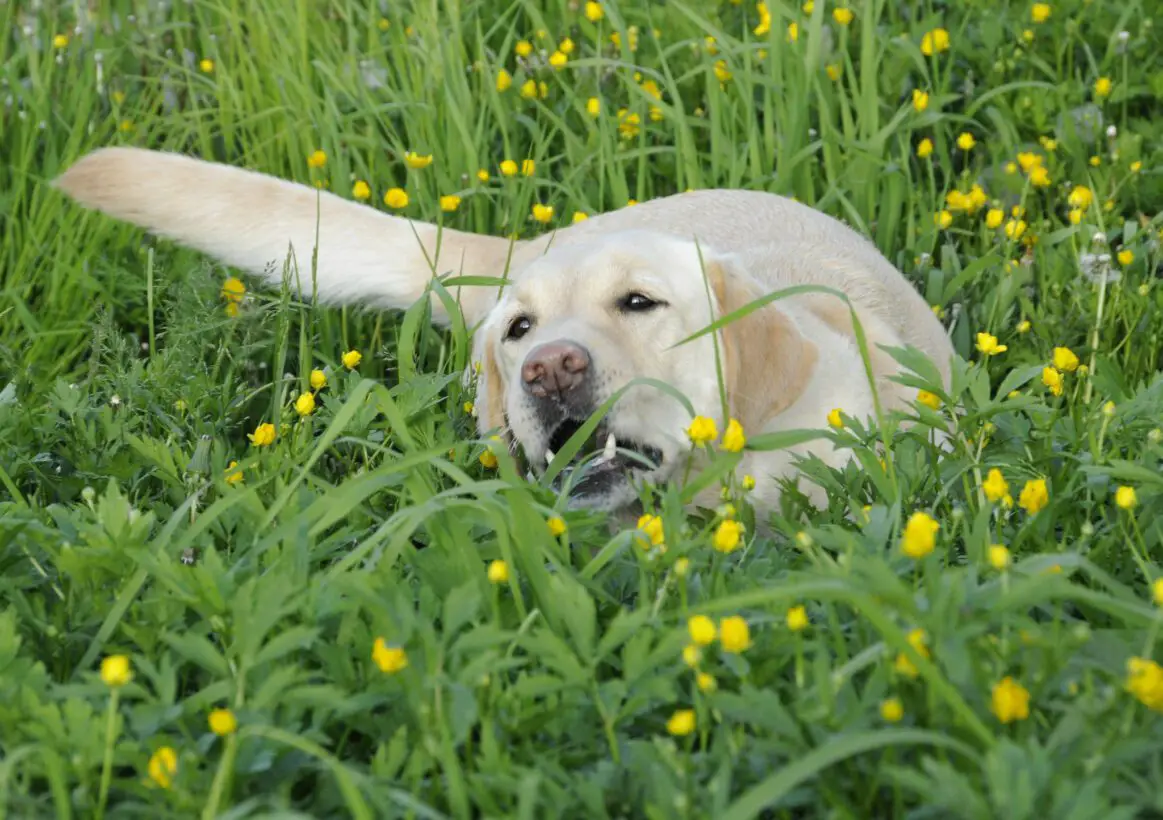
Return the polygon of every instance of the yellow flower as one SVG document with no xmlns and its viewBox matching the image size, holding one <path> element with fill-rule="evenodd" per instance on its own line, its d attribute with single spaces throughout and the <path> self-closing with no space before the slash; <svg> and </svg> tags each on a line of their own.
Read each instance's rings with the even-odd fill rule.
<svg viewBox="0 0 1163 820">
<path fill-rule="evenodd" d="M 687 433 L 690 439 L 695 445 L 706 444 L 714 441 L 718 435 L 716 424 L 713 418 L 703 416 L 696 416 L 688 426 Z"/>
<path fill-rule="evenodd" d="M 667 731 L 672 735 L 677 736 L 684 736 L 688 735 L 696 729 L 696 718 L 694 710 L 688 709 L 675 711 L 666 724 Z"/>
<path fill-rule="evenodd" d="M 936 394 L 922 389 L 918 391 L 916 400 L 920 403 L 934 410 L 939 410 L 941 405 L 941 400 Z"/>
<path fill-rule="evenodd" d="M 521 174 L 527 177 L 531 176 L 535 173 L 536 167 L 535 160 L 527 158 L 522 161 L 521 166 Z"/>
<path fill-rule="evenodd" d="M 690 618 L 687 624 L 689 633 L 692 641 L 697 645 L 704 646 L 710 645 L 716 639 L 717 631 L 715 624 L 709 617 L 702 615 L 695 615 Z"/>
<path fill-rule="evenodd" d="M 882 719 L 887 722 L 894 723 L 898 722 L 902 719 L 904 714 L 903 705 L 899 698 L 893 697 L 882 701 L 879 708 Z"/>
<path fill-rule="evenodd" d="M 357 180 L 353 186 L 352 194 L 354 198 L 361 201 L 369 199 L 371 195 L 371 189 L 367 182 L 363 180 Z"/>
<path fill-rule="evenodd" d="M 996 468 L 992 468 L 987 475 L 986 479 L 982 484 L 982 489 L 989 501 L 995 503 L 1003 499 L 1009 492 L 1009 486 L 1000 470 Z"/>
<path fill-rule="evenodd" d="M 934 147 L 932 140 L 928 138 L 923 138 L 917 146 L 916 152 L 917 158 L 924 159 L 928 157 L 933 153 Z"/>
<path fill-rule="evenodd" d="M 586 3 L 584 9 L 584 13 L 587 20 L 591 22 L 597 22 L 601 20 L 604 15 L 602 7 L 600 3 L 591 1 Z"/>
<path fill-rule="evenodd" d="M 494 584 L 502 584 L 508 582 L 510 577 L 509 569 L 507 563 L 503 560 L 497 559 L 490 562 L 487 568 L 487 576 L 489 581 Z"/>
<path fill-rule="evenodd" d="M 992 711 L 1001 723 L 1008 723 L 1027 719 L 1029 715 L 1029 692 L 1009 675 L 993 686 L 992 693 Z"/>
<path fill-rule="evenodd" d="M 1039 154 L 1032 152 L 1019 152 L 1017 156 L 1018 163 L 1023 173 L 1030 173 L 1033 169 L 1042 165 L 1043 159 Z"/>
<path fill-rule="evenodd" d="M 949 228 L 953 222 L 953 215 L 947 210 L 942 210 L 934 214 L 934 223 L 938 228 L 943 230 Z"/>
<path fill-rule="evenodd" d="M 704 672 L 699 672 L 696 676 L 696 684 L 701 692 L 705 693 L 714 691 L 717 687 L 717 681 L 711 674 Z"/>
<path fill-rule="evenodd" d="M 552 220 L 554 213 L 554 206 L 535 203 L 532 207 L 531 213 L 534 220 L 543 223 L 547 223 Z"/>
<path fill-rule="evenodd" d="M 276 437 L 276 429 L 274 425 L 270 423 L 262 423 L 256 427 L 255 431 L 248 436 L 253 446 L 258 447 L 268 446 L 274 442 Z"/>
<path fill-rule="evenodd" d="M 1071 224 L 1076 225 L 1081 223 L 1084 213 L 1081 209 L 1073 208 L 1068 211 L 1068 219 Z"/>
<path fill-rule="evenodd" d="M 213 73 L 215 66 L 214 61 L 205 57 L 199 62 L 199 67 L 202 72 L 208 74 Z"/>
<path fill-rule="evenodd" d="M 636 527 L 648 537 L 651 544 L 656 546 L 662 544 L 664 539 L 663 522 L 661 517 L 649 514 L 645 514 L 637 520 Z"/>
<path fill-rule="evenodd" d="M 719 625 L 720 643 L 724 652 L 738 654 L 748 649 L 751 645 L 751 639 L 748 624 L 741 616 L 731 616 L 721 620 Z"/>
<path fill-rule="evenodd" d="M 483 168 L 478 170 L 476 177 L 480 183 L 487 183 L 489 180 L 489 172 Z"/>
<path fill-rule="evenodd" d="M 1040 478 L 1027 481 L 1019 496 L 1018 502 L 1020 506 L 1032 515 L 1046 507 L 1049 501 L 1049 495 L 1045 479 Z"/>
<path fill-rule="evenodd" d="M 842 65 L 837 63 L 834 64 L 830 64 L 826 66 L 825 71 L 827 76 L 832 82 L 838 82 L 842 75 Z"/>
<path fill-rule="evenodd" d="M 532 44 L 526 40 L 519 40 L 514 47 L 515 53 L 519 56 L 524 58 L 530 56 L 533 50 Z"/>
<path fill-rule="evenodd" d="M 584 212 L 580 211 L 575 211 L 571 218 L 571 222 L 575 224 L 584 221 L 588 219 L 588 215 Z"/>
<path fill-rule="evenodd" d="M 1136 657 L 1131 657 L 1128 662 L 1128 675 L 1126 683 L 1126 689 L 1143 704 L 1154 711 L 1163 712 L 1163 668 L 1153 660 Z"/>
<path fill-rule="evenodd" d="M 538 87 L 536 82 L 532 79 L 528 79 L 521 85 L 519 92 L 520 96 L 525 99 L 536 99 L 538 92 Z"/>
<path fill-rule="evenodd" d="M 1031 18 L 1034 23 L 1043 23 L 1051 16 L 1051 8 L 1049 4 L 1045 3 L 1035 3 L 1031 9 Z"/>
<path fill-rule="evenodd" d="M 724 83 L 728 81 L 732 78 L 733 74 L 727 67 L 726 60 L 720 59 L 713 64 L 713 71 L 716 78 L 720 83 Z"/>
<path fill-rule="evenodd" d="M 805 607 L 801 605 L 797 605 L 788 609 L 786 615 L 786 622 L 789 629 L 794 632 L 801 631 L 807 627 L 809 622 Z"/>
<path fill-rule="evenodd" d="M 518 166 L 516 162 L 510 159 L 503 160 L 499 166 L 502 176 L 511 177 L 517 174 L 518 170 Z"/>
<path fill-rule="evenodd" d="M 1047 187 L 1052 183 L 1048 171 L 1044 166 L 1037 166 L 1031 170 L 1029 177 L 1030 183 L 1036 187 Z"/>
<path fill-rule="evenodd" d="M 225 480 L 228 485 L 234 485 L 240 483 L 244 480 L 243 472 L 240 470 L 230 472 L 236 467 L 238 462 L 233 460 L 229 462 L 226 472 Z"/>
<path fill-rule="evenodd" d="M 936 534 L 940 528 L 940 523 L 924 512 L 915 512 L 909 518 L 902 533 L 901 544 L 902 552 L 909 557 L 918 560 L 930 554 L 934 550 Z"/>
<path fill-rule="evenodd" d="M 295 400 L 294 407 L 297 413 L 302 417 L 309 415 L 316 409 L 316 404 L 314 394 L 306 390 Z"/>
<path fill-rule="evenodd" d="M 234 277 L 229 277 L 223 283 L 220 294 L 227 301 L 236 303 L 241 301 L 246 292 L 245 285 L 238 279 Z"/>
<path fill-rule="evenodd" d="M 930 98 L 929 94 L 919 89 L 914 89 L 912 93 L 912 104 L 914 109 L 918 112 L 922 112 L 926 110 L 928 106 Z"/>
<path fill-rule="evenodd" d="M 1152 585 L 1152 597 L 1155 604 L 1163 608 L 1163 578 L 1159 578 L 1154 581 Z"/>
<path fill-rule="evenodd" d="M 765 2 L 757 2 L 756 9 L 759 20 L 758 24 L 753 28 L 753 34 L 758 37 L 762 37 L 768 34 L 771 24 L 771 16 L 769 11 Z"/>
<path fill-rule="evenodd" d="M 548 59 L 549 65 L 555 69 L 559 70 L 565 67 L 568 61 L 568 55 L 559 50 L 552 53 Z"/>
<path fill-rule="evenodd" d="M 791 22 L 787 27 L 786 39 L 790 42 L 794 42 L 798 41 L 799 30 L 797 22 Z"/>
<path fill-rule="evenodd" d="M 592 97 L 587 100 L 586 109 L 588 114 L 593 117 L 598 117 L 601 111 L 601 100 L 597 97 Z"/>
<path fill-rule="evenodd" d="M 497 92 L 502 93 L 508 90 L 512 85 L 512 75 L 506 69 L 502 68 L 497 73 L 495 83 L 495 85 Z"/>
<path fill-rule="evenodd" d="M 675 563 L 673 568 L 676 575 L 681 578 L 686 576 L 689 570 L 690 560 L 684 557 L 678 559 Z"/>
<path fill-rule="evenodd" d="M 178 762 L 177 755 L 174 749 L 168 746 L 161 746 L 150 757 L 147 769 L 149 777 L 154 783 L 164 789 L 169 789 L 172 783 L 173 776 L 176 775 Z"/>
<path fill-rule="evenodd" d="M 995 229 L 1002 224 L 1004 217 L 1004 212 L 1000 209 L 994 208 L 987 211 L 985 221 L 987 228 L 991 229 Z"/>
<path fill-rule="evenodd" d="M 938 28 L 924 34 L 921 40 L 920 49 L 925 56 L 931 56 L 948 50 L 950 46 L 950 38 L 946 29 Z"/>
<path fill-rule="evenodd" d="M 487 469 L 496 469 L 499 463 L 499 462 L 495 454 L 490 450 L 486 449 L 478 455 L 478 460 L 481 465 Z"/>
<path fill-rule="evenodd" d="M 971 150 L 976 144 L 974 136 L 968 132 L 962 132 L 958 137 L 956 143 L 958 147 L 965 151 Z"/>
<path fill-rule="evenodd" d="M 373 647 L 372 659 L 382 672 L 389 674 L 395 674 L 408 666 L 408 660 L 405 650 L 401 647 L 388 647 L 382 637 L 376 637 Z"/>
<path fill-rule="evenodd" d="M 1117 259 L 1120 264 L 1125 267 L 1130 265 L 1134 260 L 1134 255 L 1132 251 L 1128 249 L 1123 249 L 1117 253 Z"/>
<path fill-rule="evenodd" d="M 1137 503 L 1137 495 L 1134 487 L 1124 485 L 1117 488 L 1115 495 L 1115 503 L 1120 509 L 1127 510 L 1133 509 Z"/>
<path fill-rule="evenodd" d="M 617 111 L 618 125 L 618 129 L 620 137 L 625 140 L 632 139 L 640 133 L 640 129 L 641 117 L 636 113 L 630 112 L 624 108 Z"/>
<path fill-rule="evenodd" d="M 987 553 L 988 561 L 993 568 L 999 571 L 1003 570 L 1010 565 L 1010 552 L 1007 547 L 1001 544 L 994 544 L 989 547 Z"/>
<path fill-rule="evenodd" d="M 62 49 L 67 47 L 69 42 L 69 38 L 67 34 L 56 34 L 52 41 L 53 46 L 58 49 Z"/>
<path fill-rule="evenodd" d="M 842 413 L 841 408 L 834 408 L 827 414 L 827 423 L 832 427 L 837 429 L 842 428 L 844 424 L 841 413 Z"/>
<path fill-rule="evenodd" d="M 745 475 L 742 480 L 741 485 L 744 490 L 747 491 L 753 490 L 755 486 L 755 480 L 753 476 L 749 475 Z"/>
<path fill-rule="evenodd" d="M 342 354 L 341 359 L 342 364 L 349 370 L 353 370 L 359 365 L 362 360 L 362 354 L 357 350 L 349 350 Z"/>
<path fill-rule="evenodd" d="M 725 554 L 733 551 L 739 547 L 744 526 L 740 523 L 730 518 L 721 522 L 716 529 L 713 538 L 713 545 L 714 549 Z"/>
<path fill-rule="evenodd" d="M 850 9 L 846 8 L 836 8 L 833 12 L 833 17 L 837 24 L 843 26 L 847 26 L 852 22 L 854 15 Z"/>
<path fill-rule="evenodd" d="M 931 656 L 927 646 L 927 636 L 923 629 L 912 629 L 907 636 L 907 641 L 918 654 L 927 659 Z M 895 663 L 895 668 L 897 672 L 908 677 L 914 677 L 918 676 L 918 671 L 911 659 L 903 653 L 898 653 Z"/>
<path fill-rule="evenodd" d="M 1024 233 L 1027 227 L 1027 222 L 1017 219 L 1011 219 L 1006 222 L 1004 228 L 1004 232 L 1007 238 L 1012 239 L 1019 239 Z"/>
<path fill-rule="evenodd" d="M 730 419 L 724 432 L 721 444 L 722 448 L 729 452 L 738 452 L 742 450 L 746 443 L 746 439 L 743 428 L 737 419 Z"/>
<path fill-rule="evenodd" d="M 307 159 L 308 166 L 311 168 L 321 168 L 325 166 L 327 159 L 326 153 L 322 150 L 316 150 L 310 154 Z"/>
<path fill-rule="evenodd" d="M 401 209 L 406 207 L 409 203 L 409 196 L 406 191 L 397 187 L 392 187 L 386 192 L 384 198 L 384 203 L 389 207 L 395 209 Z"/>
<path fill-rule="evenodd" d="M 1093 90 L 1096 97 L 1100 98 L 1104 98 L 1110 95 L 1113 87 L 1112 81 L 1107 77 L 1100 77 L 1094 82 Z"/>
<path fill-rule="evenodd" d="M 986 332 L 979 332 L 976 336 L 976 349 L 985 356 L 995 355 L 1004 352 L 1008 349 L 1006 345 L 999 345 L 996 337 Z"/>
<path fill-rule="evenodd" d="M 125 655 L 118 654 L 109 656 L 103 659 L 100 670 L 100 677 L 107 686 L 115 688 L 128 684 L 133 678 L 129 658 Z"/>
<path fill-rule="evenodd" d="M 222 708 L 211 711 L 208 717 L 208 723 L 209 727 L 213 733 L 219 736 L 226 736 L 234 733 L 237 729 L 237 720 L 234 714 L 230 709 Z"/>
<path fill-rule="evenodd" d="M 405 164 L 412 169 L 424 169 L 433 163 L 433 157 L 431 154 L 427 155 L 420 155 L 413 151 L 407 151 L 404 157 Z"/>
<path fill-rule="evenodd" d="M 323 389 L 327 383 L 327 377 L 324 371 L 319 369 L 314 369 L 310 371 L 309 378 L 309 383 L 312 389 L 317 391 Z"/>
<path fill-rule="evenodd" d="M 1063 387 L 1064 379 L 1061 372 L 1053 367 L 1044 367 L 1042 373 L 1042 382 L 1050 391 L 1053 396 L 1061 396 L 1063 392 Z"/>
<path fill-rule="evenodd" d="M 1142 161 L 1134 161 L 1130 163 L 1129 168 L 1130 172 L 1134 174 L 1140 172 L 1142 167 Z"/>
<path fill-rule="evenodd" d="M 689 644 L 682 650 L 682 657 L 685 664 L 692 668 L 697 667 L 701 659 L 701 650 L 697 645 Z"/>
<path fill-rule="evenodd" d="M 1070 349 L 1066 347 L 1054 347 L 1052 355 L 1053 365 L 1058 369 L 1067 372 L 1073 372 L 1079 367 L 1079 360 L 1076 354 Z"/>
<path fill-rule="evenodd" d="M 442 211 L 451 213 L 456 211 L 458 209 L 461 202 L 461 197 L 457 195 L 444 195 L 440 197 L 439 201 Z"/>
<path fill-rule="evenodd" d="M 1073 188 L 1068 197 L 1068 203 L 1072 206 L 1084 211 L 1094 202 L 1094 195 L 1091 189 L 1082 185 L 1078 185 Z"/>
</svg>

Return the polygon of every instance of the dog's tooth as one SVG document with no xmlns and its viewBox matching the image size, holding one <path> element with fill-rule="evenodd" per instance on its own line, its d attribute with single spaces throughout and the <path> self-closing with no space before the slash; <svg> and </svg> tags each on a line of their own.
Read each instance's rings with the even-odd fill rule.
<svg viewBox="0 0 1163 820">
<path fill-rule="evenodd" d="M 616 455 L 617 442 L 614 434 L 610 433 L 607 438 L 602 456 L 603 461 L 613 460 Z"/>
<path fill-rule="evenodd" d="M 547 465 L 551 465 L 555 458 L 555 455 L 552 450 L 547 449 L 545 455 Z"/>
</svg>

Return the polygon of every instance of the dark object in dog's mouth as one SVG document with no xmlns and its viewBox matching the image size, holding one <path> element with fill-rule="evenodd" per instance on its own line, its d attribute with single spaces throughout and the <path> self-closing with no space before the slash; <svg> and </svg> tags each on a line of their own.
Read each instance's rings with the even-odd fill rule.
<svg viewBox="0 0 1163 820">
<path fill-rule="evenodd" d="M 634 469 L 651 471 L 661 466 L 662 452 L 656 447 L 628 439 L 618 439 L 603 420 L 582 445 L 562 474 L 581 468 L 587 477 L 602 473 L 627 472 Z M 542 462 L 547 465 L 557 459 L 556 455 L 582 427 L 586 420 L 566 419 L 557 425 L 550 437 L 548 450 L 542 455 Z"/>
</svg>

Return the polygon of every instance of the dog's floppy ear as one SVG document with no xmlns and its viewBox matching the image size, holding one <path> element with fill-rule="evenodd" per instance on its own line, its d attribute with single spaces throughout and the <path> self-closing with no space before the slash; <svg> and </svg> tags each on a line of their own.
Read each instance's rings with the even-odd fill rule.
<svg viewBox="0 0 1163 820">
<path fill-rule="evenodd" d="M 475 410 L 480 433 L 484 434 L 490 431 L 500 429 L 501 436 L 508 439 L 508 425 L 505 410 L 505 400 L 506 384 L 496 356 L 496 342 L 482 330 L 480 343 L 477 347 L 473 368 L 475 372 L 477 383 Z"/>
<path fill-rule="evenodd" d="M 724 378 L 730 413 L 748 431 L 757 430 L 769 419 L 789 407 L 805 389 L 818 361 L 818 350 L 776 300 L 730 323 L 721 330 L 721 359 L 724 364 Z M 705 269 L 717 307 L 716 320 L 741 308 L 765 295 L 765 291 L 730 258 L 715 258 L 707 261 Z"/>
</svg>

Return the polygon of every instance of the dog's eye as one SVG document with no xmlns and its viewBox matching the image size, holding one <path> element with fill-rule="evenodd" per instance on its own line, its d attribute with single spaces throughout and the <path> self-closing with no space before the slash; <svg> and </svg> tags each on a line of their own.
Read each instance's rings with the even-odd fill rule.
<svg viewBox="0 0 1163 820">
<path fill-rule="evenodd" d="M 662 303 L 638 292 L 632 292 L 622 297 L 617 306 L 622 310 L 629 312 L 646 312 L 654 309 L 662 305 Z"/>
<path fill-rule="evenodd" d="M 513 319 L 509 326 L 505 336 L 505 341 L 515 341 L 520 339 L 526 335 L 532 328 L 533 324 L 531 319 L 526 315 L 520 315 Z"/>
</svg>

